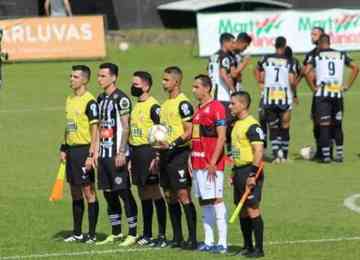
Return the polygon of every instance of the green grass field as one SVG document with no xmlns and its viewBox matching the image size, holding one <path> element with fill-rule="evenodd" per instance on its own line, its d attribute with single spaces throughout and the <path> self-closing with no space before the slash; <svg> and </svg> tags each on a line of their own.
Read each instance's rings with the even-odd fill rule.
<svg viewBox="0 0 360 260">
<path fill-rule="evenodd" d="M 162 250 L 141 249 L 137 248 L 121 249 L 116 245 L 106 246 L 89 246 L 85 244 L 64 244 L 61 237 L 72 228 L 70 198 L 67 186 L 65 190 L 65 199 L 57 203 L 49 203 L 48 197 L 55 178 L 58 165 L 58 148 L 62 138 L 64 123 L 64 103 L 66 95 L 70 93 L 68 81 L 71 65 L 79 62 L 54 62 L 7 64 L 5 68 L 5 87 L 0 90 L 0 164 L 1 168 L 0 199 L 0 259 L 44 258 L 57 259 L 185 259 L 222 259 L 226 256 L 166 249 Z M 345 136 L 345 162 L 341 164 L 320 165 L 313 162 L 299 160 L 297 153 L 302 146 L 312 143 L 312 128 L 309 116 L 311 95 L 306 85 L 302 83 L 299 93 L 301 103 L 294 110 L 291 132 L 291 157 L 294 162 L 284 165 L 267 165 L 262 208 L 265 224 L 265 245 L 266 259 L 327 259 L 359 259 L 360 219 L 359 214 L 343 206 L 344 199 L 353 194 L 360 193 L 359 176 L 360 160 L 358 156 L 360 143 L 358 114 L 360 93 L 360 80 L 346 95 Z M 191 46 L 137 46 L 124 53 L 109 47 L 108 60 L 120 65 L 119 87 L 128 93 L 132 73 L 136 70 L 141 69 L 150 71 L 154 78 L 153 94 L 162 101 L 165 97 L 160 82 L 163 69 L 167 66 L 177 64 L 183 69 L 185 76 L 183 89 L 190 97 L 192 79 L 197 73 L 205 72 L 206 60 L 193 57 Z M 106 205 L 100 193 L 100 213 L 98 229 L 98 238 L 102 238 L 111 231 L 106 214 Z M 254 60 L 245 75 L 244 84 L 254 97 L 253 109 L 255 113 L 258 100 L 258 92 L 253 75 Z M 243 244 L 238 224 L 229 225 L 229 240 L 232 251 Z M 95 95 L 100 92 L 95 75 L 100 61 L 85 62 L 94 70 L 90 89 Z M 231 187 L 226 187 L 226 201 L 229 212 L 233 210 Z M 199 241 L 203 238 L 200 210 L 198 213 Z M 360 58 L 359 54 L 353 53 L 354 58 Z M 140 215 L 139 233 L 142 232 Z M 168 222 L 168 231 L 172 231 Z M 86 214 L 83 221 L 87 223 Z M 85 224 L 84 231 L 88 230 Z"/>
</svg>

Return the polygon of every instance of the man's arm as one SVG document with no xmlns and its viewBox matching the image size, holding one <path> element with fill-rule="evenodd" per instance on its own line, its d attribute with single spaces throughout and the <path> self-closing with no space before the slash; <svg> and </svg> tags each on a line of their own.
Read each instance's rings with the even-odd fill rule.
<svg viewBox="0 0 360 260">
<path fill-rule="evenodd" d="M 249 56 L 248 56 L 244 58 L 243 62 L 241 62 L 238 66 L 233 68 L 231 73 L 233 78 L 237 78 L 241 76 L 242 71 L 249 65 L 251 60 Z"/>
<path fill-rule="evenodd" d="M 64 0 L 64 4 L 66 12 L 68 16 L 72 16 L 72 12 L 71 7 L 69 0 Z"/>
<path fill-rule="evenodd" d="M 358 76 L 359 72 L 359 68 L 358 65 L 353 62 L 351 62 L 346 66 L 351 69 L 351 71 L 346 88 L 344 89 L 346 90 L 350 88 L 353 84 L 355 80 Z"/>
<path fill-rule="evenodd" d="M 313 65 L 309 64 L 304 67 L 304 75 L 307 83 L 312 91 L 315 92 L 317 88 L 316 84 L 315 83 L 315 74 L 313 69 Z"/>
<path fill-rule="evenodd" d="M 235 91 L 234 83 L 232 77 L 231 79 L 230 74 L 228 74 L 224 68 L 221 68 L 220 71 L 220 78 L 224 81 L 226 86 L 230 92 Z"/>
<path fill-rule="evenodd" d="M 46 0 L 44 3 L 44 8 L 46 16 L 50 16 L 50 0 Z"/>
<path fill-rule="evenodd" d="M 216 127 L 217 137 L 217 139 L 214 151 L 209 163 L 212 166 L 216 166 L 217 163 L 219 159 L 222 154 L 224 149 L 224 145 L 226 140 L 226 129 L 225 125 L 221 125 Z"/>
</svg>

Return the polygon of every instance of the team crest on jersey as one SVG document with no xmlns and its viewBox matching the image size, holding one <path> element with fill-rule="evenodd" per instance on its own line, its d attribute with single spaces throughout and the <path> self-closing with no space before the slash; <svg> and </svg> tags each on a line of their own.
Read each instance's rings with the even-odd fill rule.
<svg viewBox="0 0 360 260">
<path fill-rule="evenodd" d="M 122 182 L 123 181 L 121 177 L 115 177 L 115 179 L 114 180 L 117 185 L 120 185 Z"/>
</svg>

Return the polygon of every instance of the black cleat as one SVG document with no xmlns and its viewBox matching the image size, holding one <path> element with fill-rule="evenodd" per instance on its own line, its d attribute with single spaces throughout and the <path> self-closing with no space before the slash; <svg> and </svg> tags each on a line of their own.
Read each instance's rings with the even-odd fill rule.
<svg viewBox="0 0 360 260">
<path fill-rule="evenodd" d="M 197 241 L 193 241 L 190 240 L 186 241 L 184 244 L 183 242 L 182 249 L 185 250 L 197 250 L 198 246 L 198 245 Z"/>
<path fill-rule="evenodd" d="M 333 161 L 337 163 L 343 163 L 344 159 L 343 157 L 337 157 L 339 158 L 334 158 Z"/>
<path fill-rule="evenodd" d="M 168 245 L 168 243 L 164 236 L 159 236 L 159 237 L 151 242 L 150 247 L 163 248 L 167 247 Z"/>
<path fill-rule="evenodd" d="M 235 254 L 234 256 L 248 256 L 250 254 L 254 252 L 254 248 L 251 248 L 243 247 L 240 251 Z"/>
<path fill-rule="evenodd" d="M 184 243 L 184 241 L 172 240 L 173 241 L 169 241 L 168 244 L 170 248 L 174 249 L 178 248 L 182 248 L 182 246 Z"/>
<path fill-rule="evenodd" d="M 257 258 L 264 257 L 265 255 L 263 251 L 264 250 L 255 249 L 255 250 L 247 255 L 246 256 L 246 257 L 251 258 Z"/>
</svg>

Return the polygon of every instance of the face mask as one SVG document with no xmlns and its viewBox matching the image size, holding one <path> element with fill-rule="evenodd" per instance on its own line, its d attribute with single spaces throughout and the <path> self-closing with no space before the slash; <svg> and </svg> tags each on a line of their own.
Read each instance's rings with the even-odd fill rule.
<svg viewBox="0 0 360 260">
<path fill-rule="evenodd" d="M 131 87 L 131 95 L 135 97 L 139 97 L 144 93 L 142 89 L 134 86 L 133 84 Z"/>
</svg>

